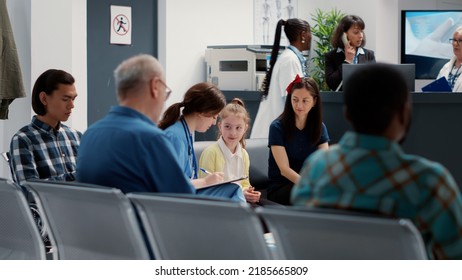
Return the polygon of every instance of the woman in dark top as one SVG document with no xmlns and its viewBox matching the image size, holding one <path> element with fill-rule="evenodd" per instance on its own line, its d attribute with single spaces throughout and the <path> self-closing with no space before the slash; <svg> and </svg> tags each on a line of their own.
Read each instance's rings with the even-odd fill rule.
<svg viewBox="0 0 462 280">
<path fill-rule="evenodd" d="M 322 104 L 318 86 L 312 78 L 301 78 L 297 75 L 295 79 L 287 88 L 288 95 L 285 104 L 284 111 L 277 119 L 273 121 L 270 127 L 269 138 L 269 145 L 270 149 L 269 160 L 268 175 L 271 181 L 267 195 L 268 199 L 281 204 L 290 205 L 290 193 L 294 184 L 297 183 L 300 177 L 299 173 L 306 158 L 312 153 L 318 149 L 327 149 L 329 138 L 326 127 L 322 122 Z"/>
<path fill-rule="evenodd" d="M 362 64 L 370 62 L 375 62 L 375 56 L 373 51 L 364 48 L 366 42 L 364 33 L 365 25 L 364 21 L 359 16 L 351 15 L 347 15 L 340 21 L 335 30 L 331 40 L 333 50 L 325 54 L 325 76 L 327 84 L 331 90 L 337 91 L 341 89 L 342 77 L 342 65 L 347 63 L 350 64 Z"/>
</svg>

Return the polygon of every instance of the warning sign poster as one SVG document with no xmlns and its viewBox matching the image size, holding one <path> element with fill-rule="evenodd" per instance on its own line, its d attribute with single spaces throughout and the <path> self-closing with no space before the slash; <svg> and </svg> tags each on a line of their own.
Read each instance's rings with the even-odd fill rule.
<svg viewBox="0 0 462 280">
<path fill-rule="evenodd" d="M 125 6 L 117 6 L 111 5 L 111 30 L 110 43 L 113 44 L 131 45 L 132 24 L 131 17 L 131 7 Z"/>
</svg>

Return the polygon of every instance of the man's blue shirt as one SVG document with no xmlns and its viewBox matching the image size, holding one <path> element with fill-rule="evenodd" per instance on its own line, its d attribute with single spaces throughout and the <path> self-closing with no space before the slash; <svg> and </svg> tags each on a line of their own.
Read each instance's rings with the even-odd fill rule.
<svg viewBox="0 0 462 280">
<path fill-rule="evenodd" d="M 157 192 L 180 193 L 195 193 L 195 190 L 183 173 L 176 158 L 175 153 L 169 141 L 162 130 L 158 128 L 154 122 L 139 112 L 127 107 L 118 106 L 112 107 L 108 115 L 88 128 L 82 138 L 77 163 L 77 181 L 119 188 L 125 193 L 132 192 Z"/>
</svg>

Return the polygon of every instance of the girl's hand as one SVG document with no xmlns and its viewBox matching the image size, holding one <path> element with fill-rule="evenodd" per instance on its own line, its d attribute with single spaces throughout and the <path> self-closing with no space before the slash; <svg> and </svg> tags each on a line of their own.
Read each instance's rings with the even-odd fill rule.
<svg viewBox="0 0 462 280">
<path fill-rule="evenodd" d="M 259 202 L 261 194 L 261 192 L 257 191 L 255 191 L 253 187 L 249 187 L 245 189 L 244 190 L 244 197 L 245 197 L 247 202 L 251 203 L 255 203 Z"/>
</svg>

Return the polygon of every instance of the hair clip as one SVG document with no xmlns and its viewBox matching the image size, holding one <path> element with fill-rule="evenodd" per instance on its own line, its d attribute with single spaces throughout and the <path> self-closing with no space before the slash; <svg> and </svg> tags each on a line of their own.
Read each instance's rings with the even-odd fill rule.
<svg viewBox="0 0 462 280">
<path fill-rule="evenodd" d="M 288 95 L 289 93 L 290 95 L 293 86 L 295 85 L 293 84 L 301 83 L 302 81 L 301 77 L 297 74 L 294 80 L 288 85 L 286 89 Z"/>
</svg>

